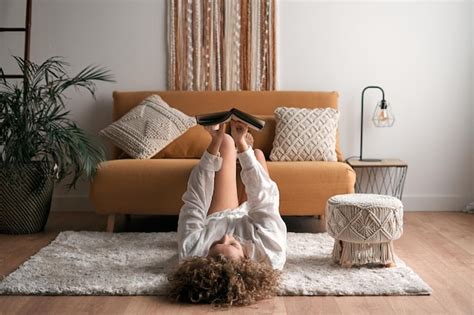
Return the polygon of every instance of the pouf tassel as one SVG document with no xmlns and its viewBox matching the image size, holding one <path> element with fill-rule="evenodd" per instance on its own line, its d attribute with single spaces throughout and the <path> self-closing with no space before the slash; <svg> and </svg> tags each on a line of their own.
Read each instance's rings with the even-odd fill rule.
<svg viewBox="0 0 474 315">
<path fill-rule="evenodd" d="M 392 266 L 395 259 L 394 251 L 392 242 L 387 242 L 376 244 L 353 243 L 336 240 L 334 246 L 332 255 L 334 262 L 339 262 L 344 267 L 350 267 L 354 265 L 377 264 L 388 265 Z"/>
</svg>

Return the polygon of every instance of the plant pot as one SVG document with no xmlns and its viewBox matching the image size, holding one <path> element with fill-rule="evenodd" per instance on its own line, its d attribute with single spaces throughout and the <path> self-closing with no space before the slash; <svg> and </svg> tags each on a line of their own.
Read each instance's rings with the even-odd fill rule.
<svg viewBox="0 0 474 315">
<path fill-rule="evenodd" d="M 54 185 L 54 179 L 50 176 L 51 168 L 50 164 L 39 162 L 32 162 L 24 165 L 21 169 L 13 170 L 0 169 L 0 233 L 9 234 L 28 234 L 43 231 L 49 215 Z"/>
</svg>

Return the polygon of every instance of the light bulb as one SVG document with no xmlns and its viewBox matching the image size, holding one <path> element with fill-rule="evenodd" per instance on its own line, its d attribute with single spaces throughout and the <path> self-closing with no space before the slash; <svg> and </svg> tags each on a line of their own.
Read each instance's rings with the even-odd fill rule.
<svg viewBox="0 0 474 315">
<path fill-rule="evenodd" d="M 388 120 L 389 115 L 388 114 L 387 109 L 382 109 L 379 111 L 378 120 L 380 121 L 384 121 Z"/>
</svg>

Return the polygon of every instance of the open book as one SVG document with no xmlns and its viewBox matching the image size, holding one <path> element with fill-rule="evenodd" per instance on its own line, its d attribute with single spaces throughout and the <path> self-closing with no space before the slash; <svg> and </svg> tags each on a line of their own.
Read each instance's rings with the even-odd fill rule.
<svg viewBox="0 0 474 315">
<path fill-rule="evenodd" d="M 233 108 L 228 111 L 209 113 L 210 114 L 197 115 L 196 118 L 197 123 L 204 126 L 216 125 L 230 121 L 231 119 L 240 121 L 246 124 L 251 128 L 255 130 L 260 131 L 265 126 L 265 121 L 258 118 L 254 116 L 239 110 L 235 108 Z"/>
</svg>

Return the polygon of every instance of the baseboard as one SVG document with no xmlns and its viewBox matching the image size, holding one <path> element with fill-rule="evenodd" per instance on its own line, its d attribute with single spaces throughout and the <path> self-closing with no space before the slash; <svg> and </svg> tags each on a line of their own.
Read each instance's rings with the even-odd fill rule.
<svg viewBox="0 0 474 315">
<path fill-rule="evenodd" d="M 474 197 L 470 198 L 465 196 L 453 195 L 405 195 L 402 199 L 404 206 L 405 211 L 460 211 L 464 209 L 466 205 L 473 201 L 474 201 Z"/>
<path fill-rule="evenodd" d="M 83 211 L 85 212 L 90 211 L 94 211 L 94 208 L 88 196 L 74 195 L 69 196 L 65 195 L 63 196 L 53 196 L 51 211 Z"/>
<path fill-rule="evenodd" d="M 469 203 L 474 201 L 474 197 L 469 200 L 469 198 L 464 196 L 448 195 L 443 196 L 435 195 L 406 195 L 403 197 L 404 209 L 407 211 L 461 211 Z M 88 196 L 72 195 L 71 196 L 65 195 L 63 196 L 53 196 L 52 211 L 94 211 L 93 205 L 90 201 Z"/>
</svg>

